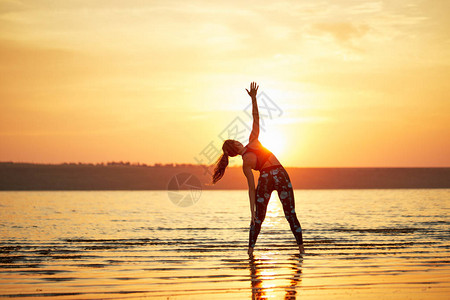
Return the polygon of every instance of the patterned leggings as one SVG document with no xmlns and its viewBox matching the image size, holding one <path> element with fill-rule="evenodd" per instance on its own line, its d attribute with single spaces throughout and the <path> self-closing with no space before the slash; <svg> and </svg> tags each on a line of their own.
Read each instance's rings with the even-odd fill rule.
<svg viewBox="0 0 450 300">
<path fill-rule="evenodd" d="M 258 236 L 260 232 L 262 224 L 265 218 L 268 203 L 273 190 L 277 190 L 279 198 L 282 203 L 285 216 L 296 239 L 298 245 L 303 245 L 302 233 L 302 229 L 295 212 L 295 206 L 293 190 L 289 177 L 285 169 L 281 166 L 274 166 L 261 170 L 256 191 L 256 211 L 255 222 L 251 222 L 249 238 L 249 246 L 254 247 Z"/>
</svg>

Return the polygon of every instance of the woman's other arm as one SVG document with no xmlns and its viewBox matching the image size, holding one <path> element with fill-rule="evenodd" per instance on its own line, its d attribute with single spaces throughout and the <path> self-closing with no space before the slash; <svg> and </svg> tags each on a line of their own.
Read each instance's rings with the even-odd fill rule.
<svg viewBox="0 0 450 300">
<path fill-rule="evenodd" d="M 256 195 L 256 191 L 253 173 L 252 172 L 251 163 L 247 161 L 248 162 L 244 161 L 243 166 L 243 171 L 245 176 L 246 176 L 248 184 L 248 189 L 250 205 L 251 217 L 251 222 L 254 222 L 255 217 L 255 213 L 256 207 L 255 209 Z"/>
</svg>

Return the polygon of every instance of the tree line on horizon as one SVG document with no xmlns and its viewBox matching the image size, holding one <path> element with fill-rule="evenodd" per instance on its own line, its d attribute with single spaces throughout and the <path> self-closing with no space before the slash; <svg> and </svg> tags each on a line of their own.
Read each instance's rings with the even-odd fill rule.
<svg viewBox="0 0 450 300">
<path fill-rule="evenodd" d="M 121 161 L 114 161 L 93 163 L 77 162 L 50 163 L 43 163 L 21 162 L 17 162 L 8 161 L 4 162 L 0 162 L 0 165 L 26 165 L 49 166 L 122 166 L 145 167 L 194 167 L 203 166 L 198 164 L 180 163 L 165 163 L 167 164 L 159 163 L 149 164 L 137 162 Z"/>
<path fill-rule="evenodd" d="M 232 167 L 228 168 L 223 179 L 215 185 L 211 185 L 211 169 L 204 165 L 182 164 L 159 164 L 147 165 L 120 161 L 95 164 L 78 163 L 44 164 L 17 163 L 7 162 L 0 163 L 0 190 L 156 190 L 167 189 L 169 183 L 173 177 L 185 172 L 197 178 L 201 183 L 203 189 L 247 189 L 246 181 L 240 167 Z M 287 167 L 294 188 L 299 189 L 362 189 L 385 188 L 450 188 L 450 168 L 291 168 Z"/>
</svg>

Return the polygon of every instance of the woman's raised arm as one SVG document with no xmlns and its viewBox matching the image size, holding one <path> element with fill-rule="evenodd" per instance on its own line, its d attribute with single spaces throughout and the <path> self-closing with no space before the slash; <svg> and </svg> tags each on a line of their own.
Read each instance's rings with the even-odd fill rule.
<svg viewBox="0 0 450 300">
<path fill-rule="evenodd" d="M 256 97 L 259 86 L 255 83 L 257 82 L 252 82 L 250 85 L 250 92 L 247 88 L 246 90 L 247 92 L 251 98 L 252 102 L 252 110 L 253 122 L 252 131 L 249 138 L 249 143 L 259 137 L 259 114 Z"/>
</svg>

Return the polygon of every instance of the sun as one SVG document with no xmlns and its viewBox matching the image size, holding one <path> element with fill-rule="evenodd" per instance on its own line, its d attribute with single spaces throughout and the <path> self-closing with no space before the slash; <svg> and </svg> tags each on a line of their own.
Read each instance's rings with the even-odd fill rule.
<svg viewBox="0 0 450 300">
<path fill-rule="evenodd" d="M 282 155 L 284 151 L 285 141 L 284 135 L 280 131 L 276 130 L 267 130 L 265 131 L 261 131 L 260 134 L 259 138 L 263 146 L 276 155 L 277 157 Z"/>
</svg>

